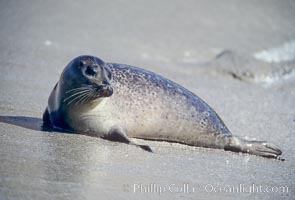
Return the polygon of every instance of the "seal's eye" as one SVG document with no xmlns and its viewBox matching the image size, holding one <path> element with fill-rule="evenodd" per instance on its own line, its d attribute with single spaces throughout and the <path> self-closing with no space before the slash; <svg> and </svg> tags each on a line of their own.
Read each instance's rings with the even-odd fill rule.
<svg viewBox="0 0 295 200">
<path fill-rule="evenodd" d="M 94 68 L 90 66 L 88 66 L 85 72 L 87 75 L 92 76 L 96 76 L 97 74 L 97 70 Z"/>
</svg>

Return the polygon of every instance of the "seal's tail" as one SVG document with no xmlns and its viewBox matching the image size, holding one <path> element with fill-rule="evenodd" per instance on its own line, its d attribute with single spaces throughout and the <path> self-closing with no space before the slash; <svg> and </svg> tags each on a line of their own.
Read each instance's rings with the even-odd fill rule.
<svg viewBox="0 0 295 200">
<path fill-rule="evenodd" d="M 247 153 L 259 156 L 270 158 L 273 158 L 284 161 L 282 160 L 285 160 L 279 156 L 282 154 L 282 151 L 275 145 L 271 143 L 264 141 L 251 141 L 243 139 L 236 137 L 232 137 L 228 145 L 226 145 L 224 149 L 230 151 Z"/>
</svg>

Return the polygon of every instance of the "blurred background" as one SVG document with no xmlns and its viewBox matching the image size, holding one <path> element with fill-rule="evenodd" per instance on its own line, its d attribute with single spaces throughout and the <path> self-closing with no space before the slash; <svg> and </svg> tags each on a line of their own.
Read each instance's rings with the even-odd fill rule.
<svg viewBox="0 0 295 200">
<path fill-rule="evenodd" d="M 66 0 L 64 1 L 31 1 L 27 2 L 11 1 L 1 1 L 1 56 L 9 55 L 15 53 L 23 54 L 34 57 L 38 61 L 43 62 L 50 58 L 48 54 L 55 56 L 55 60 L 61 60 L 68 61 L 79 54 L 94 54 L 108 61 L 126 62 L 137 65 L 143 62 L 162 62 L 171 63 L 180 62 L 189 57 L 191 62 L 209 61 L 212 56 L 224 50 L 236 51 L 251 55 L 256 52 L 275 47 L 294 40 L 295 29 L 294 24 L 294 1 L 259 0 L 242 1 L 244 0 L 214 1 L 199 0 L 195 1 L 156 1 L 152 0 L 147 2 L 142 0 L 136 1 L 87 1 L 83 2 Z M 54 60 L 46 63 L 54 64 Z"/>
<path fill-rule="evenodd" d="M 226 199 L 230 197 L 241 199 L 255 198 L 260 199 L 292 199 L 294 195 L 295 165 L 294 148 L 295 111 L 295 0 L 209 0 L 180 0 L 94 1 L 55 0 L 49 1 L 31 0 L 27 1 L 1 0 L 0 5 L 0 160 L 0 199 L 94 199 L 98 197 L 128 199 L 186 198 L 191 199 Z M 286 162 L 278 162 L 253 156 L 236 154 L 218 150 L 190 147 L 162 142 L 140 141 L 151 146 L 157 154 L 148 154 L 127 145 L 107 142 L 98 138 L 40 131 L 41 117 L 47 103 L 48 96 L 65 66 L 73 58 L 83 54 L 95 55 L 107 62 L 123 63 L 136 66 L 153 71 L 171 79 L 192 91 L 214 108 L 235 135 L 274 142 L 282 148 Z M 207 193 L 202 186 L 208 183 L 220 185 L 256 184 L 277 186 L 286 185 L 290 188 L 289 193 L 257 193 L 254 197 L 250 194 Z M 153 194 L 132 193 L 134 183 L 156 183 L 162 185 L 188 183 L 201 189 L 196 193 L 190 194 L 177 193 Z"/>
</svg>

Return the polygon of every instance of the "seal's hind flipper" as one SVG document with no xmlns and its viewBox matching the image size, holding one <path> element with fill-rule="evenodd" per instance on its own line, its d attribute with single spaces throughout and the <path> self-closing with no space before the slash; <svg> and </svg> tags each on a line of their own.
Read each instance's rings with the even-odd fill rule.
<svg viewBox="0 0 295 200">
<path fill-rule="evenodd" d="M 237 152 L 240 152 L 247 153 L 259 156 L 270 158 L 275 158 L 280 160 L 284 160 L 285 159 L 279 157 L 282 153 L 282 151 L 277 147 L 273 144 L 269 143 L 265 141 L 250 141 L 242 139 L 237 137 L 232 137 L 230 143 L 225 148 L 225 150 Z"/>
<path fill-rule="evenodd" d="M 151 148 L 149 147 L 150 146 L 137 144 L 134 142 L 129 138 L 128 137 L 125 130 L 119 127 L 112 127 L 107 135 L 103 136 L 104 139 L 107 139 L 111 141 L 121 142 L 124 143 L 134 145 L 141 148 L 146 151 L 151 152 L 153 152 Z"/>
</svg>

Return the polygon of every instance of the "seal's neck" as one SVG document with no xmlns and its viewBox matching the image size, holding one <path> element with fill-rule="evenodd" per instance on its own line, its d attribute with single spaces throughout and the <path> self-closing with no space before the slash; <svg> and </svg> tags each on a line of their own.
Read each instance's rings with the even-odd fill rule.
<svg viewBox="0 0 295 200">
<path fill-rule="evenodd" d="M 79 105 L 74 108 L 75 112 L 83 113 L 87 113 L 95 109 L 106 102 L 107 100 L 107 98 L 98 98 L 98 99 L 90 101 L 87 101 L 89 102 L 82 104 L 84 105 Z"/>
</svg>

